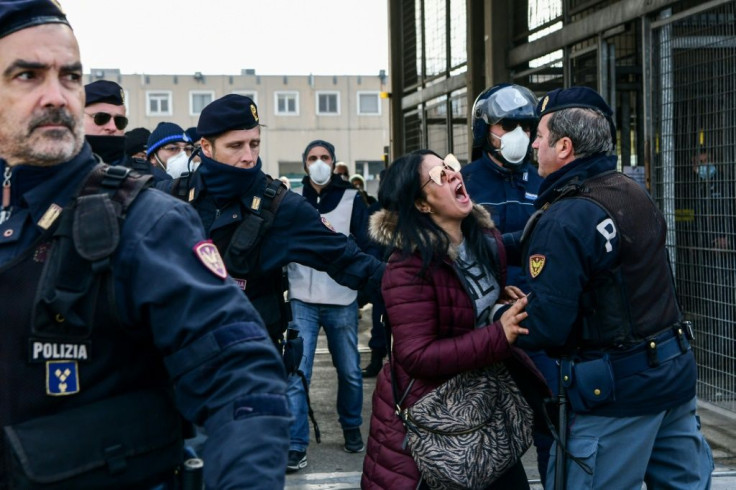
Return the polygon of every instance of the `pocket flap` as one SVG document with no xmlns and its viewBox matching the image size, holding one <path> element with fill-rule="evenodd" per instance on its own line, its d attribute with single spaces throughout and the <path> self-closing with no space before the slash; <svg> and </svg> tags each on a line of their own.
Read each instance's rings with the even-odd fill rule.
<svg viewBox="0 0 736 490">
<path fill-rule="evenodd" d="M 597 451 L 598 443 L 598 438 L 584 438 L 579 438 L 569 439 L 567 442 L 567 448 L 570 454 L 579 459 L 586 459 L 593 455 Z"/>
<path fill-rule="evenodd" d="M 28 478 L 36 483 L 53 483 L 101 468 L 111 475 L 127 470 L 127 459 L 152 451 L 178 444 L 181 449 L 181 419 L 167 395 L 162 392 L 151 390 L 123 395 L 67 410 L 54 415 L 36 418 L 25 422 L 4 428 L 6 442 Z"/>
<path fill-rule="evenodd" d="M 599 359 L 577 363 L 574 368 L 575 372 L 575 381 L 579 394 L 585 399 L 593 403 L 597 401 L 605 401 L 613 398 L 614 384 L 613 372 L 607 355 Z"/>
</svg>

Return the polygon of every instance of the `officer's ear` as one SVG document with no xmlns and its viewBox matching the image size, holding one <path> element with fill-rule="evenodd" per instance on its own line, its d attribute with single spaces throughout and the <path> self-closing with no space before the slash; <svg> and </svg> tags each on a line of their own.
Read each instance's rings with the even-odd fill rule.
<svg viewBox="0 0 736 490">
<path fill-rule="evenodd" d="M 572 141 L 569 137 L 564 136 L 558 140 L 555 146 L 557 147 L 557 155 L 559 159 L 564 160 L 569 158 L 574 157 L 574 149 Z"/>
<path fill-rule="evenodd" d="M 210 141 L 209 139 L 203 137 L 200 141 L 201 145 L 201 151 L 207 158 L 214 159 L 214 141 Z"/>
</svg>

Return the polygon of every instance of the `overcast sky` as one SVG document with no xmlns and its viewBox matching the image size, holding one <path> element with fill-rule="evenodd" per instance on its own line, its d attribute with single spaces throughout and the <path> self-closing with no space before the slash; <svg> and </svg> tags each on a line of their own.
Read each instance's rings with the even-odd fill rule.
<svg viewBox="0 0 736 490">
<path fill-rule="evenodd" d="M 79 41 L 85 73 L 94 68 L 119 68 L 122 73 L 177 74 L 200 72 L 207 74 L 239 74 L 241 69 L 251 68 L 264 75 L 330 75 L 335 74 L 372 75 L 388 67 L 387 0 L 78 0 L 59 0 Z"/>
</svg>

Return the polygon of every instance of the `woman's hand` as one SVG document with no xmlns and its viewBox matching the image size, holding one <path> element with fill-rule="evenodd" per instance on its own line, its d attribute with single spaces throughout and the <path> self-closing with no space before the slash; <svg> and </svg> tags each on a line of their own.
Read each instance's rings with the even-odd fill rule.
<svg viewBox="0 0 736 490">
<path fill-rule="evenodd" d="M 530 332 L 519 324 L 529 315 L 524 310 L 527 304 L 527 298 L 522 294 L 520 298 L 515 301 L 501 316 L 500 321 L 509 344 L 513 344 L 518 336 L 519 335 L 526 335 Z"/>
<path fill-rule="evenodd" d="M 517 300 L 525 296 L 525 295 L 521 289 L 515 286 L 509 286 L 504 287 L 500 298 L 498 302 L 505 304 L 513 304 Z"/>
</svg>

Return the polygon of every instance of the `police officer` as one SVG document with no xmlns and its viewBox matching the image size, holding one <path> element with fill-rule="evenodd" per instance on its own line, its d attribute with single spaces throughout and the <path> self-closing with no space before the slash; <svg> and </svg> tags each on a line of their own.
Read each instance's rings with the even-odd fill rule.
<svg viewBox="0 0 736 490">
<path fill-rule="evenodd" d="M 95 154 L 99 156 L 104 162 L 113 165 L 123 164 L 124 159 L 124 130 L 127 126 L 128 122 L 124 100 L 124 90 L 120 85 L 112 81 L 104 80 L 98 80 L 85 85 L 84 129 L 87 141 Z"/>
<path fill-rule="evenodd" d="M 519 85 L 504 83 L 489 88 L 479 95 L 473 106 L 473 155 L 475 159 L 461 170 L 468 194 L 474 202 L 483 206 L 490 212 L 496 226 L 502 234 L 521 231 L 535 210 L 534 203 L 542 179 L 533 164 L 530 136 L 535 129 L 538 119 L 536 113 L 537 97 L 528 89 Z M 558 369 L 554 362 L 542 351 L 528 351 L 529 356 L 542 373 L 553 392 L 558 387 Z M 534 430 L 534 441 L 537 452 L 537 461 L 540 474 L 544 474 L 549 458 L 549 451 L 553 440 L 547 431 Z M 521 268 L 517 265 L 508 265 L 507 284 L 517 286 L 526 292 L 528 285 L 521 279 Z"/>
<path fill-rule="evenodd" d="M 665 247 L 666 225 L 662 214 L 642 187 L 616 170 L 615 133 L 611 109 L 598 93 L 585 86 L 549 92 L 538 104 L 539 124 L 533 146 L 538 152 L 539 174 L 544 178 L 535 206 L 539 209 L 522 237 L 524 273 L 531 289 L 525 325 L 530 333 L 517 339 L 520 346 L 551 351 L 561 357 L 561 374 L 571 409 L 567 437 L 567 488 L 639 488 L 644 480 L 649 488 L 688 489 L 709 487 L 713 462 L 707 442 L 699 431 L 695 393 L 697 370 L 690 344 L 691 337 L 678 306 Z M 555 480 L 555 463 L 550 462 L 547 484 Z"/>
<path fill-rule="evenodd" d="M 504 83 L 489 88 L 479 95 L 473 106 L 473 161 L 461 170 L 468 194 L 474 202 L 483 206 L 490 212 L 496 226 L 501 233 L 514 232 L 522 229 L 535 210 L 533 205 L 541 180 L 533 164 L 530 137 L 537 124 L 536 108 L 537 98 L 531 91 L 523 86 Z M 523 287 L 519 282 L 520 268 L 513 265 L 508 272 L 508 284 Z"/>
<path fill-rule="evenodd" d="M 147 178 L 118 167 L 98 166 L 83 132 L 84 104 L 83 74 L 77 41 L 57 3 L 49 0 L 0 0 L 0 172 L 4 177 L 0 218 L 0 309 L 3 313 L 3 340 L 0 344 L 0 420 L 5 436 L 0 444 L 0 488 L 29 488 L 42 482 L 60 488 L 149 488 L 171 480 L 182 458 L 182 421 L 176 410 L 188 420 L 205 425 L 210 436 L 203 455 L 207 488 L 283 488 L 288 444 L 289 414 L 283 365 L 257 314 L 228 275 L 215 248 L 206 239 L 194 210 L 165 194 L 146 189 Z"/>
<path fill-rule="evenodd" d="M 168 184 L 162 183 L 160 188 L 184 197 L 195 207 L 203 222 L 206 231 L 225 258 L 229 271 L 262 316 L 275 343 L 279 346 L 290 318 L 290 307 L 284 302 L 282 268 L 291 262 L 301 263 L 329 273 L 336 281 L 354 289 L 369 285 L 374 290 L 379 289 L 384 265 L 374 258 L 361 252 L 354 241 L 326 226 L 317 210 L 296 193 L 288 192 L 280 180 L 274 180 L 263 172 L 260 156 L 261 130 L 257 107 L 251 98 L 235 94 L 230 94 L 212 102 L 202 110 L 197 126 L 201 147 L 201 163 L 195 173 Z"/>
</svg>

